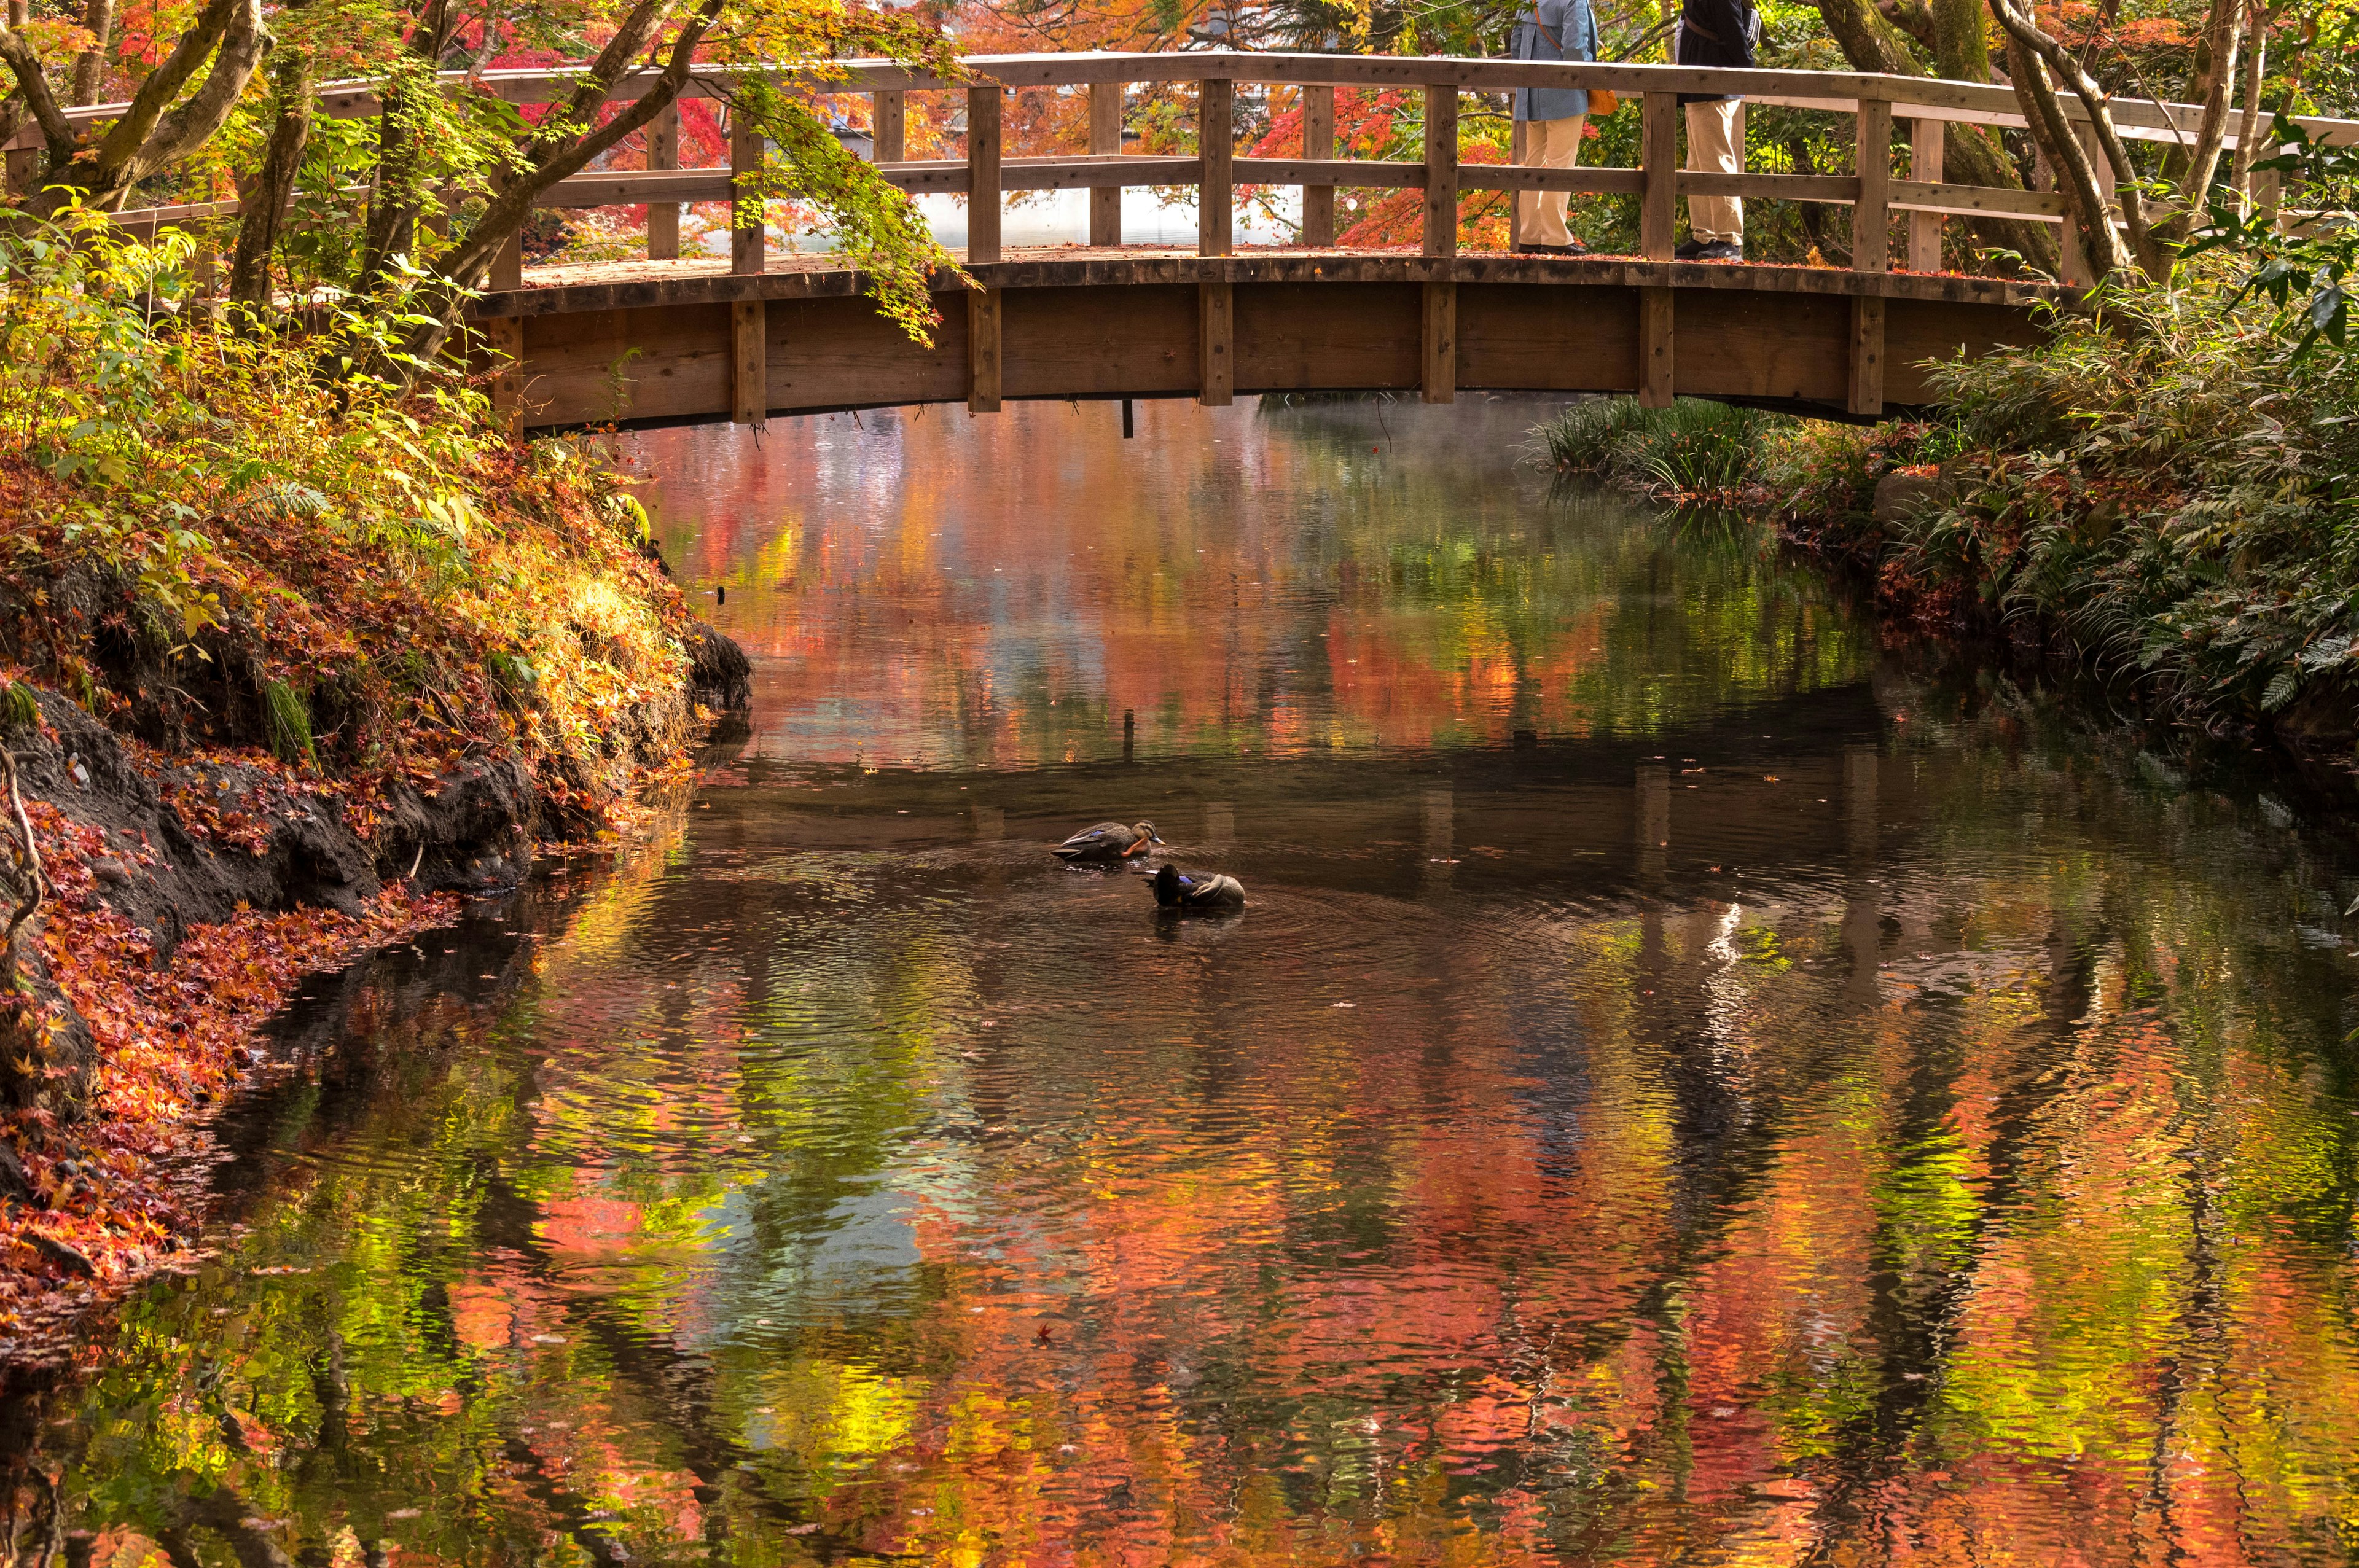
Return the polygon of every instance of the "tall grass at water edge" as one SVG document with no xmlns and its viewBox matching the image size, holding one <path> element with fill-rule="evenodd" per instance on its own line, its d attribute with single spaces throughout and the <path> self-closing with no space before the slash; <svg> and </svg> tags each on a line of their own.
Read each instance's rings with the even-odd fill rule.
<svg viewBox="0 0 2359 1568">
<path fill-rule="evenodd" d="M 1771 414 L 1694 399 L 1680 399 L 1663 410 L 1642 407 L 1634 397 L 1608 397 L 1576 403 L 1534 429 L 1528 454 L 1560 472 L 1588 473 L 1667 498 L 1727 498 L 1757 477 L 1762 451 L 1775 427 L 1787 422 Z"/>
</svg>

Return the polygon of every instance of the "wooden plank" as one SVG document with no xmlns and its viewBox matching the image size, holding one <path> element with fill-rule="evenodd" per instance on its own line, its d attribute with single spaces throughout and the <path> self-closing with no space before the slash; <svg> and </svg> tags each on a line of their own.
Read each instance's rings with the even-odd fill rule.
<svg viewBox="0 0 2359 1568">
<path fill-rule="evenodd" d="M 1945 123 L 1919 117 L 1910 122 L 1909 184 L 1939 186 L 1942 181 L 1945 153 Z M 1908 213 L 1907 265 L 1910 272 L 1931 273 L 1942 270 L 1943 216 L 1937 211 L 1916 210 Z"/>
<path fill-rule="evenodd" d="M 1456 284 L 1448 282 L 1428 282 L 1422 286 L 1422 318 L 1420 356 L 1420 400 L 1430 405 L 1454 402 L 1457 374 Z"/>
<path fill-rule="evenodd" d="M 1425 124 L 1424 163 L 1427 177 L 1423 208 L 1423 254 L 1435 257 L 1451 256 L 1457 253 L 1459 212 L 1459 95 L 1455 85 L 1429 83 L 1424 92 Z"/>
<path fill-rule="evenodd" d="M 755 184 L 765 158 L 766 142 L 758 124 L 741 112 L 731 113 L 730 141 L 732 199 L 731 272 L 741 275 L 761 274 L 766 269 L 766 233 L 765 204 Z"/>
<path fill-rule="evenodd" d="M 970 381 L 967 404 L 972 414 L 995 413 L 1001 409 L 1003 391 L 1002 290 L 984 287 L 968 293 L 968 337 Z"/>
<path fill-rule="evenodd" d="M 1111 81 L 1090 84 L 1091 113 L 1089 151 L 1096 156 L 1119 156 L 1122 150 L 1123 83 Z M 1093 246 L 1119 246 L 1122 243 L 1122 189 L 1118 187 L 1093 188 L 1090 199 L 1090 243 Z"/>
<path fill-rule="evenodd" d="M 1775 199 L 1843 205 L 1854 204 L 1860 196 L 1860 180 L 1851 176 L 1811 176 L 1679 170 L 1674 178 L 1675 188 L 1681 196 L 1731 196 L 1751 199 Z"/>
<path fill-rule="evenodd" d="M 906 157 L 906 94 L 900 91 L 884 90 L 871 94 L 872 160 L 879 164 L 902 161 Z"/>
<path fill-rule="evenodd" d="M 1201 384 L 1198 400 L 1202 406 L 1229 406 L 1233 402 L 1235 381 L 1234 285 L 1225 281 L 1206 281 L 1199 284 L 1199 369 Z"/>
<path fill-rule="evenodd" d="M 2055 222 L 2064 214 L 2063 199 L 2052 192 L 2023 191 L 1917 180 L 1894 180 L 1889 187 L 1889 204 L 1897 211 L 1940 212 L 1954 215 L 1996 215 Z"/>
<path fill-rule="evenodd" d="M 1234 153 L 1234 83 L 1226 80 L 1209 80 L 1200 82 L 1198 97 L 1198 135 L 1201 165 L 1199 193 L 1200 226 L 1198 254 L 1215 257 L 1230 255 L 1233 246 Z"/>
<path fill-rule="evenodd" d="M 723 304 L 598 310 L 535 319 L 529 322 L 527 371 L 532 389 L 532 423 L 573 425 L 636 420 L 698 418 L 726 422 L 734 407 L 734 351 L 731 308 Z"/>
<path fill-rule="evenodd" d="M 1232 177 L 1240 185 L 1283 185 L 1321 182 L 1332 188 L 1339 186 L 1383 189 L 1420 189 L 1428 184 L 1428 173 L 1424 164 L 1385 160 L 1323 160 L 1237 158 L 1232 159 Z"/>
<path fill-rule="evenodd" d="M 522 288 L 522 261 L 521 236 L 519 232 L 511 234 L 494 257 L 486 280 L 486 287 L 494 292 L 516 290 Z"/>
<path fill-rule="evenodd" d="M 732 307 L 732 423 L 759 428 L 766 425 L 767 416 L 766 302 L 757 300 L 735 302 Z"/>
<path fill-rule="evenodd" d="M 1889 103 L 1873 99 L 1861 101 L 1856 120 L 1856 166 L 1858 173 L 1858 200 L 1853 213 L 1854 270 L 1879 273 L 1890 270 L 1890 225 L 1891 146 L 1894 110 Z"/>
<path fill-rule="evenodd" d="M 1879 297 L 1856 297 L 1850 301 L 1848 408 L 1854 415 L 1878 418 L 1884 414 L 1886 301 Z"/>
<path fill-rule="evenodd" d="M 1564 283 L 1461 283 L 1457 287 L 1456 318 L 1460 389 L 1635 394 L 1640 386 L 1636 291 L 1628 287 Z"/>
<path fill-rule="evenodd" d="M 479 323 L 476 330 L 482 333 L 491 363 L 490 399 L 495 413 L 506 416 L 511 429 L 521 427 L 524 377 L 524 326 L 523 321 L 493 319 Z"/>
<path fill-rule="evenodd" d="M 1420 383 L 1422 286 L 1396 282 L 1339 286 L 1323 282 L 1239 284 L 1233 287 L 1235 392 L 1298 392 L 1340 390 L 1408 391 Z"/>
<path fill-rule="evenodd" d="M 1674 331 L 1675 313 L 1673 292 L 1669 287 L 1649 287 L 1638 288 L 1639 347 L 1639 374 L 1638 397 L 1642 407 L 1669 408 L 1675 397 Z"/>
<path fill-rule="evenodd" d="M 1839 296 L 1781 296 L 1770 308 L 1761 297 L 1721 289 L 1681 288 L 1676 294 L 1677 337 L 1693 349 L 1677 360 L 1677 391 L 1683 395 L 1756 396 L 1820 403 L 1832 410 L 1844 407 L 1848 396 L 1851 298 Z"/>
<path fill-rule="evenodd" d="M 977 85 L 967 92 L 968 243 L 966 259 L 970 262 L 997 261 L 1002 250 L 1002 101 L 999 88 Z"/>
<path fill-rule="evenodd" d="M 974 387 L 970 339 L 972 306 L 954 295 L 937 299 L 941 314 L 931 348 L 913 343 L 866 298 L 853 297 L 773 302 L 770 307 L 769 406 L 777 412 L 967 402 Z"/>
<path fill-rule="evenodd" d="M 1557 168 L 1532 166 L 1463 164 L 1458 175 L 1462 190 L 1563 190 L 1571 192 L 1639 196 L 1645 192 L 1645 178 L 1642 170 L 1605 167 Z"/>
<path fill-rule="evenodd" d="M 1937 392 L 1925 367 L 1930 362 L 1949 362 L 1964 353 L 1970 357 L 2002 348 L 2033 347 L 2046 333 L 2031 310 L 1895 297 L 1886 301 L 1884 373 L 1886 406 L 1920 406 L 1936 401 Z"/>
<path fill-rule="evenodd" d="M 679 253 L 680 208 L 677 201 L 651 194 L 647 200 L 647 254 L 650 260 L 676 260 Z M 679 165 L 679 112 L 677 100 L 661 109 L 646 127 L 647 171 L 653 172 L 678 170 Z"/>
<path fill-rule="evenodd" d="M 1679 106 L 1671 92 L 1650 92 L 1645 96 L 1642 107 L 1642 170 L 1644 181 L 1640 201 L 1640 254 L 1651 260 L 1669 260 L 1673 253 L 1676 220 Z"/>
<path fill-rule="evenodd" d="M 1334 90 L 1331 85 L 1301 88 L 1303 129 L 1302 160 L 1313 166 L 1332 161 L 1334 147 Z M 1335 184 L 1304 181 L 1302 196 L 1303 243 L 1317 249 L 1333 246 L 1335 240 Z"/>
<path fill-rule="evenodd" d="M 542 192 L 535 204 L 543 209 L 579 209 L 650 203 L 652 223 L 656 203 L 670 204 L 674 232 L 678 233 L 678 202 L 733 200 L 736 186 L 731 171 L 717 169 L 674 170 L 656 169 L 607 171 L 567 177 Z"/>
<path fill-rule="evenodd" d="M 1200 301 L 1197 284 L 1139 285 L 1117 288 L 1086 286 L 1004 290 L 1002 311 L 1003 393 L 1006 397 L 1197 395 L 1203 386 L 1198 364 Z"/>
</svg>

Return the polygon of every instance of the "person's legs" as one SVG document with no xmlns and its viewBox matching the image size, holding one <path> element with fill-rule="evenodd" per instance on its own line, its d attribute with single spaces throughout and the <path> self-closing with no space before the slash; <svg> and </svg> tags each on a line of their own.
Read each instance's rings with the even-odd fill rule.
<svg viewBox="0 0 2359 1568">
<path fill-rule="evenodd" d="M 1743 173 L 1745 137 L 1744 100 L 1690 103 L 1684 107 L 1688 135 L 1688 168 L 1694 172 Z M 1692 196 L 1688 199 L 1691 238 L 1702 243 L 1726 243 L 1743 244 L 1743 204 L 1740 197 Z"/>
<path fill-rule="evenodd" d="M 1515 243 L 1562 246 L 1571 243 L 1565 218 L 1570 193 L 1525 191 L 1518 194 Z M 1562 168 L 1574 167 L 1585 125 L 1585 114 L 1563 118 L 1526 123 L 1525 162 L 1529 166 Z"/>
</svg>

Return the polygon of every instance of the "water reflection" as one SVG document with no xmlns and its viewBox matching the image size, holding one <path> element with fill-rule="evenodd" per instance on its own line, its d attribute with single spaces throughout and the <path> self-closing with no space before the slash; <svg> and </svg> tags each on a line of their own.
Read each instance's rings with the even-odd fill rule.
<svg viewBox="0 0 2359 1568">
<path fill-rule="evenodd" d="M 1369 410 L 1156 414 L 1133 449 L 1061 407 L 861 431 L 840 467 L 823 421 L 782 428 L 744 492 L 672 494 L 670 555 L 763 654 L 757 733 L 659 838 L 321 986 L 287 1025 L 291 1068 L 235 1122 L 234 1216 L 215 1255 L 131 1307 L 88 1381 L 48 1397 L 39 1446 L 80 1563 L 629 1560 L 1224 1563 L 2343 1562 L 2359 1429 L 2352 1318 L 2351 862 L 2275 799 L 2114 753 L 2006 681 L 1910 675 L 1815 583 L 1740 540 L 1538 496 L 1502 455 L 1528 409 Z M 1152 816 L 1182 860 L 1241 874 L 1255 900 L 1237 921 L 1158 923 L 1139 878 L 1066 871 L 1042 845 L 1103 815 Z M 18 1540 L 46 1550 L 47 1481 L 23 1481 Z M 1178 420 L 1228 435 L 1192 465 Z"/>
</svg>

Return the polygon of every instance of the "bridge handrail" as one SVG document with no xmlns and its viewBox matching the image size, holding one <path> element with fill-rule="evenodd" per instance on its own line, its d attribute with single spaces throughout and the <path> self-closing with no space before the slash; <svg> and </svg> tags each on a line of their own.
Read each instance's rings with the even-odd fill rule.
<svg viewBox="0 0 2359 1568">
<path fill-rule="evenodd" d="M 1908 213 L 1908 265 L 1913 271 L 1940 270 L 1940 225 L 1945 215 L 1995 216 L 2061 227 L 2067 282 L 2086 282 L 2088 270 L 2057 194 L 1954 184 L 1942 178 L 1943 124 L 2024 124 L 2010 87 L 1886 74 L 1484 59 L 1210 50 L 1148 53 L 1087 52 L 966 57 L 960 81 L 913 71 L 892 60 L 852 60 L 788 70 L 754 65 L 701 68 L 686 96 L 723 99 L 744 80 L 786 81 L 820 94 L 871 94 L 878 172 L 904 190 L 969 195 L 1068 188 L 1093 190 L 1092 244 L 1120 244 L 1119 189 L 1141 186 L 1199 188 L 1200 254 L 1230 254 L 1235 187 L 1281 184 L 1303 189 L 1305 243 L 1334 243 L 1334 192 L 1341 188 L 1418 189 L 1426 192 L 1423 251 L 1430 257 L 1455 254 L 1459 192 L 1469 190 L 1557 190 L 1637 196 L 1643 256 L 1669 257 L 1679 196 L 1722 195 L 1853 205 L 1857 271 L 1888 271 L 1890 214 Z M 1461 165 L 1455 131 L 1459 94 L 1524 87 L 1609 88 L 1636 100 L 1643 133 L 1637 168 Z M 1677 94 L 1707 93 L 1856 116 L 1859 156 L 1854 175 L 1705 174 L 1677 168 Z M 734 136 L 729 169 L 677 168 L 677 109 L 667 109 L 650 140 L 648 169 L 589 172 L 559 182 L 542 200 L 555 208 L 649 204 L 649 255 L 676 256 L 679 202 L 754 200 L 746 165 L 762 155 L 758 140 Z M 1332 94 L 1338 87 L 1408 89 L 1425 95 L 1424 156 L 1416 161 L 1334 158 Z M 1061 157 L 1003 157 L 1000 98 L 1004 90 L 1080 87 L 1092 94 L 1090 152 Z M 1134 81 L 1196 83 L 1200 103 L 1200 151 L 1184 157 L 1122 153 L 1119 91 Z M 1304 149 L 1298 158 L 1237 158 L 1228 109 L 1237 82 L 1294 85 L 1305 93 Z M 907 92 L 962 90 L 968 96 L 968 149 L 962 159 L 905 160 L 901 130 Z M 524 105 L 571 97 L 578 67 L 445 73 L 444 81 Z M 2158 141 L 2191 137 L 2200 108 L 2164 102 L 2114 100 L 2112 113 L 2124 136 Z M 325 83 L 318 92 L 323 114 L 356 118 L 379 108 L 374 81 Z M 235 203 L 211 202 L 117 214 L 117 222 L 148 230 L 234 212 Z M 998 258 L 999 202 L 971 200 L 969 260 Z M 765 264 L 759 224 L 736 230 L 732 270 L 761 271 Z M 1894 178 L 1889 154 L 1896 119 L 1912 122 L 1908 178 Z M 2359 144 L 2359 122 L 2310 118 L 2302 122 L 2321 140 Z M 520 287 L 520 254 L 513 247 L 494 269 L 494 288 Z M 609 100 L 635 100 L 656 77 L 649 71 L 618 81 Z M 75 121 L 104 120 L 125 106 L 100 105 L 69 112 Z M 2067 96 L 2066 116 L 2086 122 L 2086 110 Z"/>
</svg>

